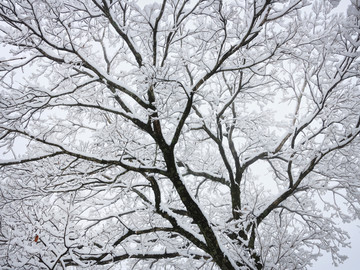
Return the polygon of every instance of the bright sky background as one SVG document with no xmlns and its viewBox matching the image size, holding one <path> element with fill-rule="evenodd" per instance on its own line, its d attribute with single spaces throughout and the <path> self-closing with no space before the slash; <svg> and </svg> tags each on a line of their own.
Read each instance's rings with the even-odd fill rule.
<svg viewBox="0 0 360 270">
<path fill-rule="evenodd" d="M 328 254 L 326 254 L 319 259 L 310 270 L 324 270 L 322 269 L 331 270 L 360 270 L 360 256 L 359 252 L 360 248 L 360 222 L 358 221 L 351 224 L 344 224 L 344 229 L 349 232 L 351 238 L 350 240 L 352 244 L 351 249 L 341 249 L 343 254 L 347 255 L 349 258 L 345 262 L 345 263 L 336 267 L 331 263 L 331 256 Z"/>
<path fill-rule="evenodd" d="M 311 270 L 359 270 L 360 268 L 360 221 L 357 221 L 350 224 L 340 224 L 344 229 L 349 232 L 351 244 L 352 248 L 341 248 L 342 254 L 347 255 L 349 258 L 345 262 L 345 263 L 336 267 L 332 265 L 331 254 L 324 254 L 318 261 L 314 263 L 313 267 L 309 268 Z M 335 9 L 337 10 L 346 12 L 347 7 L 350 1 L 351 0 L 341 0 L 340 5 Z M 14 149 L 16 153 L 21 153 L 24 149 L 24 142 L 18 141 L 18 143 Z M 12 158 L 11 152 L 6 155 L 3 155 L 4 149 L 0 149 L 0 159 Z M 140 0 L 139 4 L 150 2 L 151 1 Z M 0 54 L 5 53 L 1 47 L 0 49 Z"/>
</svg>

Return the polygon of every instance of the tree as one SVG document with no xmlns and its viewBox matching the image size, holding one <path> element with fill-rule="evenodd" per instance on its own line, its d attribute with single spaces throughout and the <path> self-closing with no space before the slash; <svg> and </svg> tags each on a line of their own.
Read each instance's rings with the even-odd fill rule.
<svg viewBox="0 0 360 270">
<path fill-rule="evenodd" d="M 0 263 L 2 269 L 63 269 L 68 266 L 99 269 L 113 265 L 127 269 L 305 269 L 323 252 L 330 252 L 335 264 L 346 259 L 339 252 L 339 245 L 348 245 L 348 237 L 335 220 L 351 221 L 360 218 L 359 161 L 360 145 L 359 32 L 360 2 L 352 0 L 346 16 L 333 11 L 339 1 L 272 0 L 246 1 L 163 0 L 141 5 L 133 1 L 93 0 L 4 0 L 0 2 L 1 40 L 5 54 L 1 60 L 0 139 L 2 150 L 9 154 L 0 163 L 1 180 Z M 15 148 L 22 142 L 27 150 L 19 154 Z"/>
</svg>

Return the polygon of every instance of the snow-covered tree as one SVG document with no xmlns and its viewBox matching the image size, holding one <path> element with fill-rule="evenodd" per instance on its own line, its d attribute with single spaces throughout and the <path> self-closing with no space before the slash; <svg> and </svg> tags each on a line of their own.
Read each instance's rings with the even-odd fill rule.
<svg viewBox="0 0 360 270">
<path fill-rule="evenodd" d="M 359 78 L 360 0 L 351 0 L 346 14 L 337 12 L 339 1 L 271 0 L 165 0 L 136 2 L 129 0 L 1 0 L 0 5 L 0 38 L 2 46 L 0 63 L 0 145 L 3 155 L 0 165 L 0 268 L 5 269 L 64 269 L 68 267 L 94 269 L 191 269 L 305 269 L 323 252 L 329 252 L 336 264 L 346 259 L 339 252 L 339 246 L 348 246 L 348 235 L 338 224 L 339 219 L 348 222 L 360 218 L 360 83 Z"/>
</svg>

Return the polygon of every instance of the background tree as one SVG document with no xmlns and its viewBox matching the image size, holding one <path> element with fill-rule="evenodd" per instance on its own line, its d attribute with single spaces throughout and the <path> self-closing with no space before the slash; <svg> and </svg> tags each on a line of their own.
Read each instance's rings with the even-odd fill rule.
<svg viewBox="0 0 360 270">
<path fill-rule="evenodd" d="M 360 217 L 359 155 L 360 151 L 359 26 L 359 0 L 352 0 L 346 16 L 334 14 L 333 9 L 339 1 L 270 0 L 252 1 L 162 0 L 139 6 L 135 1 L 91 0 L 80 1 L 58 0 L 4 0 L 0 2 L 1 40 L 5 52 L 1 60 L 0 139 L 2 150 L 14 156 L 1 161 L 0 210 L 0 264 L 2 269 L 57 269 L 74 266 L 98 269 L 114 265 L 123 269 L 179 269 L 306 269 L 323 251 L 330 252 L 335 263 L 343 261 L 338 245 L 347 245 L 347 235 L 334 221 L 335 216 L 349 222 Z M 15 146 L 26 141 L 26 153 L 18 154 Z"/>
</svg>

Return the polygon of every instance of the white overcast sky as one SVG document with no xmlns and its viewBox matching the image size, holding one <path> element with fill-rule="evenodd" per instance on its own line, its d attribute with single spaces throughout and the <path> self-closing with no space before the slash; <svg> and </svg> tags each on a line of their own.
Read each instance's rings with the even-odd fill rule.
<svg viewBox="0 0 360 270">
<path fill-rule="evenodd" d="M 360 268 L 360 221 L 357 221 L 350 224 L 339 224 L 344 230 L 349 232 L 351 244 L 352 248 L 341 248 L 341 253 L 349 257 L 344 263 L 336 267 L 332 264 L 331 255 L 329 254 L 325 254 L 321 257 L 315 263 L 314 261 L 313 267 L 309 267 L 310 270 L 359 270 Z M 340 4 L 336 9 L 336 11 L 341 11 L 345 12 L 349 4 L 350 0 L 341 0 Z M 14 149 L 17 153 L 23 152 L 24 148 L 24 142 L 18 141 L 18 143 Z M 0 149 L 0 159 L 11 158 L 13 154 L 9 153 L 6 155 L 3 154 L 3 149 Z M 138 4 L 142 5 L 153 2 L 153 0 L 140 0 Z M 5 53 L 2 47 L 0 54 Z"/>
</svg>

